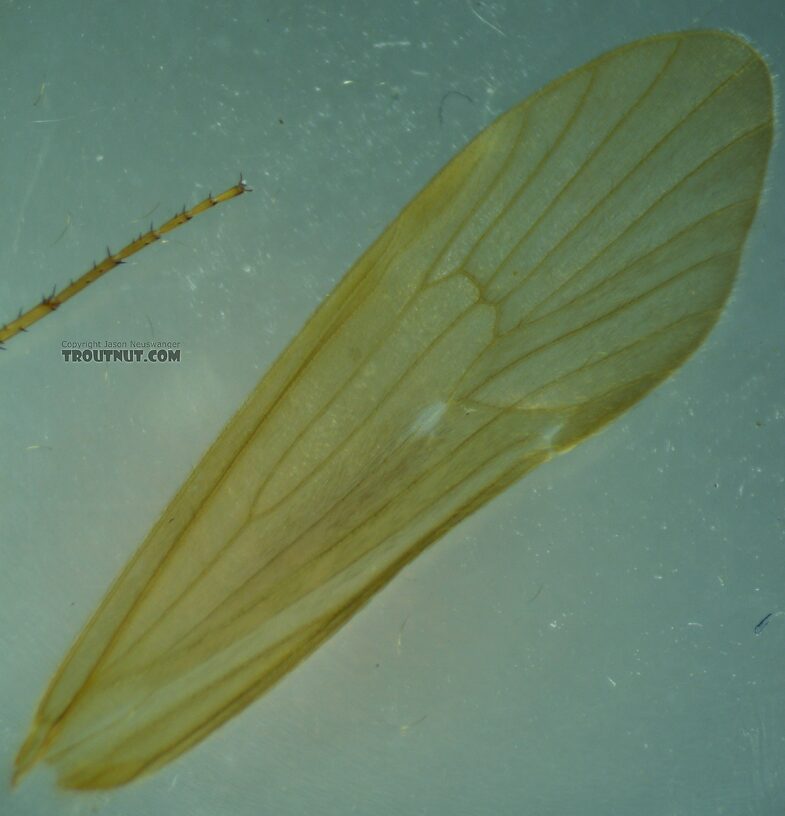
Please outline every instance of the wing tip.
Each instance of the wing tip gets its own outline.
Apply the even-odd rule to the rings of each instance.
[[[18,752],[14,761],[14,765],[11,777],[11,787],[15,788],[20,781],[37,763],[41,756],[43,738],[39,736],[39,730],[33,729],[23,743]]]

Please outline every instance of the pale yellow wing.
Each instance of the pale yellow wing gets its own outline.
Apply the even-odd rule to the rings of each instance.
[[[772,134],[771,80],[762,58],[741,39],[721,32],[693,32],[649,38],[611,52],[554,82],[501,117],[459,154],[400,214],[322,305],[242,407],[179,492],[79,638],[50,685],[17,763],[20,774],[40,758],[52,763],[66,787],[91,788],[119,785],[172,759],[255,699],[319,645],[429,543],[524,473],[594,432],[647,393],[692,353],[715,322],[732,286],[744,240],[759,201]]]

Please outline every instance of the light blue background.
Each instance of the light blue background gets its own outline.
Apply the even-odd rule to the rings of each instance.
[[[721,323],[700,352],[675,377],[604,433],[531,475],[449,534],[400,576],[335,638],[269,694],[180,760],[124,790],[87,795],[59,792],[46,769],[34,771],[13,794],[7,786],[12,760],[45,685],[73,638],[171,495],[258,378],[363,248],[453,153],[496,115],[569,68],[625,41],[673,29],[719,27],[744,33],[767,55],[776,74],[785,68],[785,19],[781,2],[682,0],[678,2],[464,2],[198,3],[137,1],[130,3],[4,3],[0,13],[0,321],[81,273],[92,260],[178,208],[232,185],[241,169],[256,191],[206,214],[98,283],[0,353],[0,813],[10,816],[207,814],[483,814],[693,816],[785,813],[785,614],[755,637],[752,627],[767,613],[785,609],[785,284],[783,240],[785,168],[781,143],[772,154],[765,201],[750,235],[737,288]],[[62,340],[155,338],[182,341],[185,356],[180,366],[65,365],[59,355]],[[439,100],[452,89],[472,98],[448,97],[439,124]]]

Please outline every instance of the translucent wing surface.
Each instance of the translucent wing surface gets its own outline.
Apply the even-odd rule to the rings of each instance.
[[[54,765],[64,787],[91,788],[119,785],[172,759],[255,699],[327,638],[422,549],[525,472],[593,433],[651,390],[692,353],[715,322],[732,286],[744,240],[759,201],[772,134],[771,80],[762,58],[741,39],[721,32],[692,32],[648,38],[617,49],[555,81],[499,118],[448,164],[400,214],[330,295],[257,387],[173,500],[77,641],[53,680],[18,759],[18,773],[42,758]]]

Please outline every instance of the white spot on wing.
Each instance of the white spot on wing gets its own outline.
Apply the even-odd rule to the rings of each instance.
[[[447,408],[447,403],[440,401],[425,408],[419,415],[411,427],[411,435],[415,437],[421,437],[426,436],[432,433],[439,423]]]

